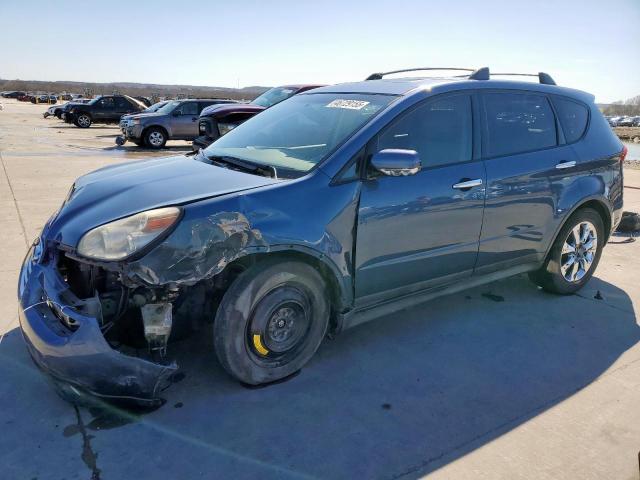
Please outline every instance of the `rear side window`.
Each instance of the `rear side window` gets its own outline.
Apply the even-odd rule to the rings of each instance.
[[[558,97],[554,97],[553,102],[557,112],[562,129],[564,133],[566,142],[571,143],[576,141],[581,138],[587,126],[588,120],[588,109],[583,105],[571,100]]]
[[[486,155],[490,157],[514,154],[522,152],[533,151],[555,146],[557,142],[555,118],[546,96],[526,93],[489,93],[484,95],[484,100],[487,136],[486,141]]]
[[[393,123],[379,136],[377,147],[378,151],[385,149],[408,149],[417,151],[423,166],[428,167],[457,163],[471,160],[472,152],[472,123],[471,100],[469,95],[458,95],[428,102],[412,110]]]
[[[117,108],[122,108],[126,109],[134,107],[133,106],[128,100],[123,97],[116,97],[115,99],[115,103]]]

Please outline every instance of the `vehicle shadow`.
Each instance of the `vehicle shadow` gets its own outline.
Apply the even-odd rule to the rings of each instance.
[[[99,452],[98,465],[107,478],[123,478],[134,473],[141,478],[191,478],[206,470],[224,478],[418,478],[478,448],[559,403],[596,380],[627,350],[640,341],[640,331],[629,295],[617,287],[595,277],[579,295],[564,297],[544,293],[521,276],[433,301],[349,330],[331,340],[326,340],[307,367],[287,381],[257,389],[244,387],[226,375],[214,357],[210,325],[190,340],[171,345],[184,376],[164,392],[167,402],[162,408],[141,417],[120,410],[114,413],[124,421],[114,423],[121,428],[93,430],[93,447]],[[57,452],[69,447],[59,432],[40,432],[32,425],[56,411],[62,401],[43,386],[29,360],[19,335],[14,332],[0,344],[2,410],[22,408],[29,417],[4,429],[28,429],[41,437],[60,436],[47,447]],[[6,404],[10,391],[19,392],[29,405]],[[93,422],[100,424],[101,413],[93,411]],[[56,465],[53,470],[65,474],[64,466]],[[6,367],[18,362],[21,368]]]
[[[105,147],[104,146],[103,150],[108,151],[115,151],[135,153],[146,152],[151,152],[160,153],[165,152],[170,154],[174,152],[183,153],[187,153],[192,151],[191,145],[167,145],[161,149],[154,149],[141,146],[138,146],[134,144],[125,145],[120,146],[116,145]]]
[[[86,129],[79,128],[72,124],[61,123],[63,124],[50,125],[47,127],[54,129],[64,129],[87,130],[113,130],[118,128],[117,125],[93,125]]]

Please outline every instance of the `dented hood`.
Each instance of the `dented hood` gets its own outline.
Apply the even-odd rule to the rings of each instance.
[[[165,206],[186,204],[195,201],[263,186],[278,182],[274,179],[236,171],[214,166],[195,160],[191,157],[179,156],[173,157],[126,163],[107,167],[88,174],[78,179],[66,202],[45,228],[44,233],[47,239],[75,247],[84,233],[102,224],[146,210]]]

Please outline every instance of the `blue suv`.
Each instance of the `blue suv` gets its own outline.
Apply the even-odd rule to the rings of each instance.
[[[189,333],[196,326],[211,325],[216,354],[224,368],[242,383],[261,384],[281,379],[298,371],[313,355],[326,335],[438,296],[524,272],[549,293],[570,294],[581,289],[594,273],[606,242],[622,215],[624,149],[587,93],[557,86],[548,74],[540,73],[536,83],[491,79],[487,67],[455,77],[383,78],[388,74],[374,74],[365,81],[320,88],[294,96],[254,117],[197,154],[114,165],[80,177],[27,254],[19,279],[20,320],[26,343],[36,365],[52,376],[60,392],[72,400],[86,393],[154,405],[178,366],[171,359],[172,341]]]

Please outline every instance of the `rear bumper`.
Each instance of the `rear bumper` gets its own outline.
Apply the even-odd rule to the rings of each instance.
[[[53,378],[57,384],[64,384],[66,393],[79,396],[89,394],[109,400],[123,400],[142,405],[153,406],[161,403],[160,392],[170,384],[170,378],[177,368],[176,364],[166,365],[157,364],[141,358],[129,356],[111,348],[101,332],[98,319],[102,314],[89,314],[89,303],[76,297],[52,265],[53,261],[41,264],[34,252],[39,247],[32,247],[26,257],[20,273],[18,292],[20,308],[19,316],[22,333],[29,352],[38,368]]]

